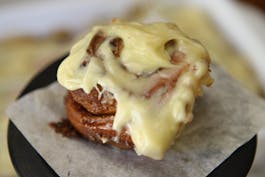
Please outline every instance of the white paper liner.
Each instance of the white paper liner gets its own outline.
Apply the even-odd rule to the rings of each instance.
[[[62,117],[66,117],[64,106],[64,96],[67,91],[56,83],[51,85],[46,88],[37,90],[25,96],[11,105],[7,111],[10,118],[31,144],[55,171],[60,177],[82,177],[89,176],[100,177],[104,176],[108,177],[141,176],[158,177],[162,176],[189,177],[203,177],[207,175],[224,160],[235,150],[254,136],[259,129],[265,125],[265,102],[244,89],[220,69],[213,65],[213,75],[215,79],[214,85],[210,88],[206,88],[204,96],[197,99],[194,110],[194,120],[185,128],[180,137],[176,140],[176,144],[168,151],[164,159],[160,161],[153,160],[142,156],[137,156],[134,151],[126,151],[76,138],[68,138],[56,133],[48,124],[53,121],[59,121]]]

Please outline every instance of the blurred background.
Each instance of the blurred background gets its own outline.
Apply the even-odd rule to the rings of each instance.
[[[16,174],[11,164],[7,147],[7,135],[8,119],[5,113],[6,108],[16,97],[24,87],[36,73],[60,56],[69,51],[70,47],[88,31],[90,27],[96,24],[101,24],[109,22],[112,18],[117,17],[128,20],[143,21],[170,21],[175,23],[186,33],[193,38],[200,40],[208,49],[213,61],[225,69],[228,73],[242,84],[242,86],[264,99],[265,81],[265,35],[265,0],[235,0],[209,1],[203,0],[169,1],[154,1],[120,0],[112,1],[108,0],[86,1],[79,0],[73,1],[63,1],[58,0],[54,1],[12,0],[0,0],[0,117],[0,177],[14,177]],[[261,173],[259,168],[254,167],[257,171],[252,173]]]

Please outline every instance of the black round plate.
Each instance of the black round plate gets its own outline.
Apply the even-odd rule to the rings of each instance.
[[[29,143],[22,134],[10,120],[8,130],[8,145],[9,151],[13,165],[16,170],[18,175],[22,177],[59,177],[53,170],[43,159],[37,152]],[[220,165],[209,174],[208,177],[220,177],[229,176],[238,177],[242,177],[246,176],[250,168],[254,158],[255,154],[257,141],[257,137],[255,135],[251,140],[242,146],[238,149],[228,158]],[[50,65],[41,72],[35,76],[32,80],[26,87],[20,95],[20,97],[34,90],[39,88],[44,87],[53,82],[56,81],[56,74],[58,66],[61,62],[66,56],[63,56],[55,62]]]

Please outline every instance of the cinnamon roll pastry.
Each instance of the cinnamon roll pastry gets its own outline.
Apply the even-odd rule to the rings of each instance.
[[[210,75],[210,58],[205,48],[197,41],[186,36],[174,23],[155,23],[145,24],[114,20],[108,25],[96,26],[80,41],[72,48],[70,54],[61,64],[58,70],[57,77],[60,84],[69,90],[66,100],[66,108],[69,119],[74,127],[85,137],[92,141],[109,144],[122,148],[135,150],[138,155],[143,155],[158,160],[163,158],[165,153],[187,123],[191,122],[193,116],[192,111],[196,96],[202,96],[202,85],[210,86],[213,81]]]

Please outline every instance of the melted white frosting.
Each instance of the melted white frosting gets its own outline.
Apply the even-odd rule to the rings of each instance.
[[[144,24],[128,22],[123,22],[115,20],[110,25],[94,27],[91,32],[75,45],[73,47],[68,57],[63,61],[58,70],[57,76],[59,83],[69,90],[73,90],[82,88],[86,93],[90,92],[92,88],[99,84],[106,90],[112,92],[117,102],[117,110],[114,118],[113,129],[120,133],[122,128],[126,127],[135,145],[135,150],[138,155],[144,155],[156,159],[162,159],[166,151],[174,141],[175,137],[180,131],[184,125],[192,120],[192,109],[196,96],[201,94],[201,85],[205,84],[207,85],[211,84],[212,80],[208,73],[210,61],[206,50],[197,42],[184,35],[174,24],[166,23],[160,23]],[[99,33],[105,35],[105,39],[97,49],[96,54],[92,56],[87,50],[93,37]],[[113,54],[111,42],[116,37],[122,38],[123,46],[118,57]],[[184,56],[184,60],[176,64],[172,64],[169,50],[181,52]],[[175,45],[170,49],[165,49],[165,45],[169,40],[175,40]],[[84,60],[88,61],[87,66],[81,66]],[[169,80],[173,84],[170,88]]]

